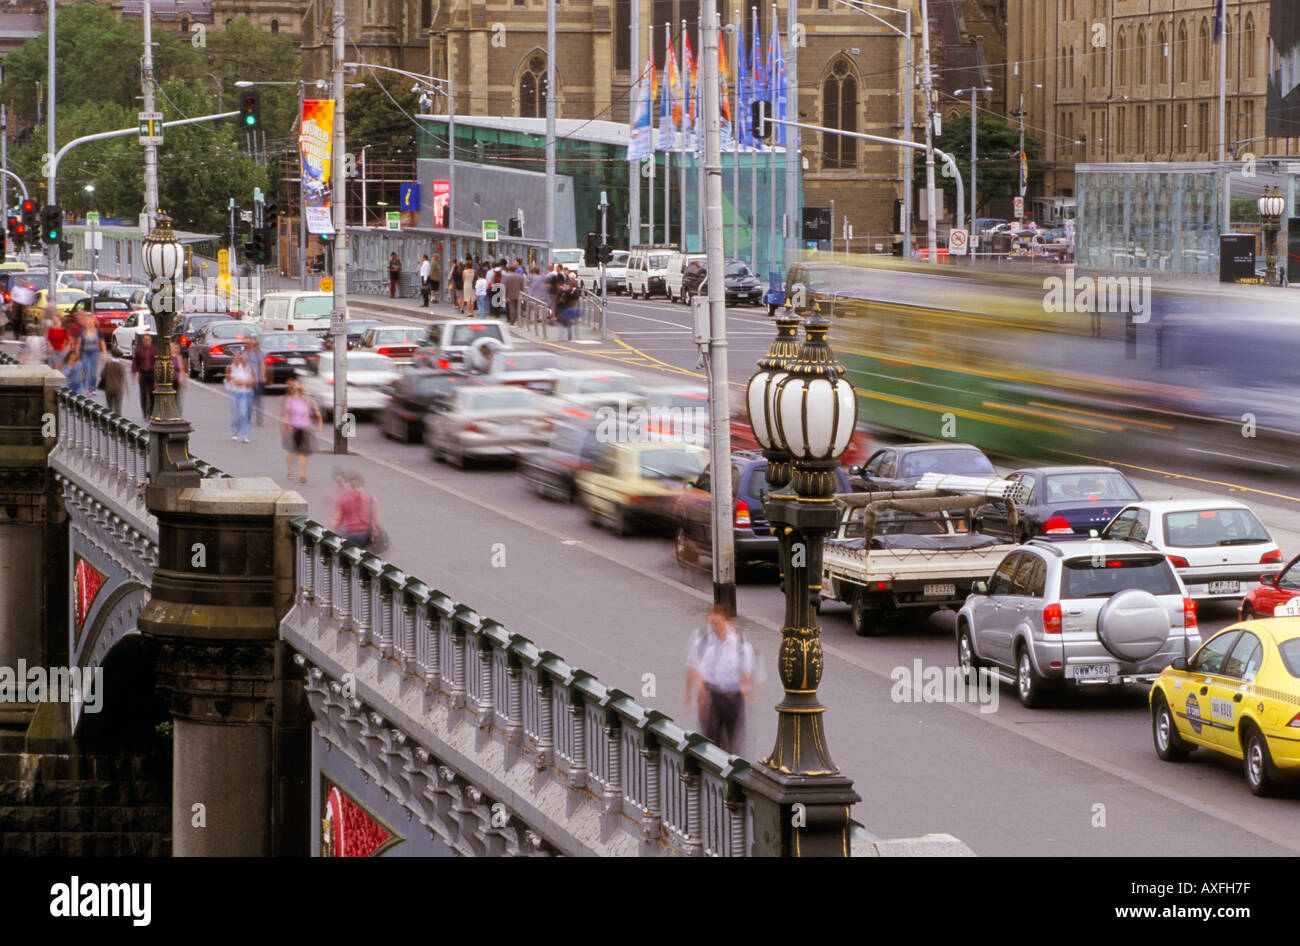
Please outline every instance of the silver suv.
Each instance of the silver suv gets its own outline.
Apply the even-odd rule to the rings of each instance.
[[[958,613],[956,632],[959,665],[972,682],[981,667],[1015,687],[1025,707],[1042,706],[1049,690],[1063,686],[1150,682],[1177,657],[1186,657],[1201,645],[1193,601],[1168,560],[1146,543],[1106,540],[1086,541],[1034,539],[1005,556],[988,583],[978,582]]]

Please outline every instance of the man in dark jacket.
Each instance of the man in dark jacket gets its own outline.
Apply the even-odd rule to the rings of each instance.
[[[526,281],[525,275],[518,271],[511,271],[504,278],[505,293],[508,323],[514,326],[518,321],[520,297],[524,290]]]
[[[144,419],[148,422],[152,412],[154,388],[154,370],[157,353],[151,335],[145,334],[135,352],[132,361],[132,372],[138,382],[141,409]]]

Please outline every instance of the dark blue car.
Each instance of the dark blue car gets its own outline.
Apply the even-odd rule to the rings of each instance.
[[[1102,466],[1047,466],[1015,470],[1005,479],[1020,482],[1023,488],[1017,533],[1013,536],[1008,526],[1005,506],[1000,503],[989,504],[975,511],[975,529],[986,534],[1008,536],[1022,542],[1033,536],[1043,534],[1049,519],[1064,519],[1072,533],[1086,535],[1092,529],[1102,530],[1124,506],[1140,499],[1138,492],[1124,475],[1114,468]]]

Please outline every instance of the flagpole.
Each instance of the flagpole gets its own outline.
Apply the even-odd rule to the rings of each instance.
[[[629,66],[630,72],[636,79],[631,100],[632,106],[629,111],[629,146],[634,132],[634,124],[638,119],[642,100],[644,77],[636,71],[639,61],[639,28],[640,6],[639,0],[631,0],[630,21],[630,49]],[[645,156],[641,156],[633,163],[629,163],[628,169],[629,179],[629,247],[641,242],[640,220],[641,214],[641,170]],[[653,158],[653,149],[649,152]],[[647,101],[646,108],[651,108]]]
[[[1226,95],[1227,39],[1226,0],[1216,0],[1218,8],[1218,41],[1220,49],[1219,66],[1220,75],[1219,102],[1219,161],[1221,165],[1226,163]],[[1223,193],[1223,224],[1220,232],[1231,232],[1231,172],[1222,167]]]
[[[739,162],[739,145],[738,122],[748,120],[741,112],[741,103],[738,96],[736,106],[732,113],[732,146],[733,168],[732,221],[732,254],[740,258],[739,233],[739,205],[740,199]],[[737,9],[734,16],[736,44],[739,45],[739,12]],[[737,63],[737,90],[739,94],[739,69],[740,57],[738,50],[732,61]],[[720,32],[720,43],[726,41]]]
[[[667,109],[668,127],[673,130],[671,136],[666,139],[665,148],[664,201],[664,244],[672,243],[671,224],[671,155],[676,135],[673,120],[673,108],[671,88],[669,81],[669,71],[671,64],[671,23],[665,23],[666,44],[665,49],[665,95],[667,99]]]
[[[751,244],[751,263],[756,273],[760,271],[758,263],[758,239],[757,235],[758,225],[757,202],[757,154],[751,149],[750,160],[750,190],[751,202],[750,206],[751,216],[750,222]],[[758,7],[751,7],[752,21],[751,53],[748,65],[750,73],[751,102],[757,99],[758,90],[753,88],[754,76],[754,61],[752,53],[757,46],[758,28]]]
[[[771,284],[772,275],[776,268],[775,252],[776,240],[776,221],[775,152],[777,145],[777,134],[774,129],[769,139],[768,160],[769,206],[768,280]],[[768,55],[765,67],[772,114],[775,115],[775,106],[777,99],[774,52],[778,41],[778,20],[777,5],[774,1],[771,5],[771,31],[769,35]]]
[[[651,86],[651,119],[652,123],[651,138],[651,154],[650,173],[648,181],[648,204],[649,230],[647,243],[652,244],[656,243],[655,232],[655,181],[657,165],[657,152],[654,146],[654,138],[653,123],[654,117],[653,98],[654,84],[652,79]],[[649,57],[653,63],[653,23],[648,28],[647,48]],[[660,135],[662,136],[664,130],[660,126]]]
[[[682,157],[679,163],[680,249],[683,254],[687,251],[687,218],[686,167],[685,130],[689,112],[689,97],[686,93],[689,77],[687,70],[686,53],[687,20],[684,18],[680,21],[682,38],[679,54],[681,60],[682,114]]]
[[[785,201],[787,225],[785,259],[787,271],[798,247],[798,236],[800,195],[801,151],[797,146],[799,133],[797,129],[788,129],[786,133],[786,152]],[[797,49],[794,40],[797,33],[798,4],[794,0],[787,0],[787,39],[785,53],[786,114],[780,117],[799,120],[799,98],[797,76]]]
[[[703,199],[706,185],[705,168],[703,158],[703,137],[701,133],[703,124],[703,94],[702,90],[697,93],[699,100],[696,110],[695,136],[696,142],[697,186],[697,238],[702,252],[704,248],[705,229]],[[697,24],[697,34],[702,45],[704,29],[703,13],[701,12]],[[703,74],[698,57],[696,67],[701,83],[703,80]],[[697,55],[702,55],[702,50]]]

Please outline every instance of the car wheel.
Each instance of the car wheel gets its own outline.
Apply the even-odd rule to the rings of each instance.
[[[1277,794],[1282,787],[1273,775],[1273,763],[1263,733],[1256,727],[1251,724],[1246,731],[1244,741],[1243,763],[1245,776],[1252,794],[1262,797],[1269,797]]]
[[[442,448],[441,441],[436,437],[430,437],[428,440],[430,454],[433,460],[438,463],[446,462],[446,458]]]
[[[616,505],[611,522],[612,529],[615,535],[621,538],[629,536],[632,532],[631,519],[630,515],[626,509],[621,506]]]
[[[963,677],[970,686],[978,683],[978,673],[984,664],[975,655],[969,627],[963,623],[959,624],[957,645],[958,655],[958,666],[961,670]]]
[[[200,367],[201,380],[204,382],[208,382],[212,381],[214,376],[211,372],[209,367],[205,361],[202,361]]]
[[[1017,652],[1017,691],[1021,704],[1027,708],[1039,708],[1045,704],[1047,681],[1039,675],[1033,666],[1032,659],[1027,648],[1022,645]]]
[[[1255,620],[1257,616],[1252,607],[1248,604],[1244,604],[1241,610],[1241,621],[1248,621]]]
[[[679,565],[686,566],[694,565],[698,557],[692,541],[687,534],[685,524],[679,523],[675,535],[675,556]]]
[[[588,520],[590,525],[594,528],[599,529],[603,527],[604,523],[604,519],[594,506],[588,506]]]
[[[462,449],[458,447],[454,447],[449,444],[447,448],[447,452],[448,462],[459,469],[464,470],[466,467],[466,457]]]
[[[186,363],[189,377],[193,379],[197,378],[197,374],[194,363],[192,359],[187,358]]]
[[[1166,762],[1184,762],[1189,756],[1191,747],[1180,738],[1173,715],[1165,698],[1161,695],[1156,695],[1152,711],[1153,740],[1157,757]]]
[[[879,633],[882,614],[880,609],[868,607],[865,590],[860,588],[855,588],[852,595],[851,604],[851,619],[855,633],[860,637],[875,636]]]

